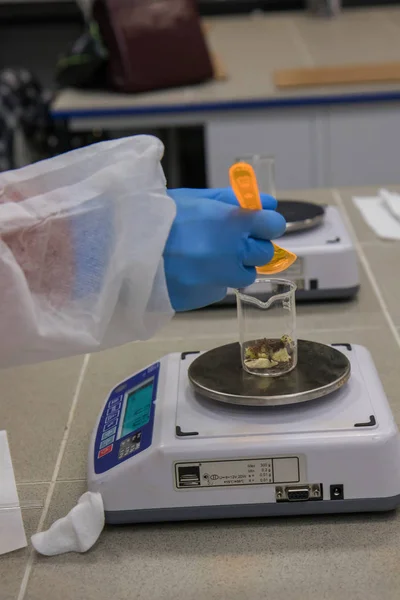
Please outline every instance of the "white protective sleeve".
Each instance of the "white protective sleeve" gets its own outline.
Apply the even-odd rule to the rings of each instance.
[[[163,250],[176,213],[175,203],[167,196],[165,179],[160,162],[164,150],[161,141],[149,136],[136,136],[93,145],[15,171],[0,173],[0,367],[36,362],[99,350],[137,340],[148,339],[173,316],[164,275]]]

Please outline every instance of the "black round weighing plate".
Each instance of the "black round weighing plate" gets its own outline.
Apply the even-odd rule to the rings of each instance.
[[[252,406],[275,406],[301,403],[324,397],[342,387],[349,379],[351,371],[350,362],[346,356],[334,347],[310,341],[298,340],[298,364],[291,372],[280,377],[261,377],[247,373],[242,367],[239,343],[235,343],[216,348],[200,355],[190,366],[188,372],[189,381],[194,390],[201,395],[217,401],[232,404]]]
[[[325,210],[323,206],[304,201],[284,200],[279,200],[277,210],[286,220],[287,224],[286,233],[298,232],[311,229],[323,223],[325,214]]]

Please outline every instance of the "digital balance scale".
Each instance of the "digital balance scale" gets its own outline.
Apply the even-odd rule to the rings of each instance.
[[[287,228],[282,245],[298,256],[297,262],[287,270],[278,275],[295,282],[297,286],[296,299],[300,301],[350,299],[356,295],[360,285],[356,250],[338,209],[333,206],[323,206],[301,201],[281,200],[278,204],[277,211],[283,215],[287,222]],[[220,304],[231,304],[236,302],[236,297],[233,290],[229,290],[227,296]],[[258,285],[258,289],[255,295],[262,295],[262,287]]]
[[[291,373],[278,378],[265,378],[247,374],[241,367],[239,344],[232,344],[202,353],[170,354],[116,386],[105,403],[92,436],[89,453],[88,490],[102,494],[107,522],[111,524],[220,518],[274,516],[392,510],[400,504],[400,442],[399,433],[370,353],[362,346],[348,344],[330,346],[299,340],[299,363]]]

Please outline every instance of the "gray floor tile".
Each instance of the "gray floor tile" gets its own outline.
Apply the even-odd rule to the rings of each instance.
[[[25,600],[41,600],[60,596],[64,600],[95,600],[113,598],[124,599],[134,596],[136,600],[219,600],[226,598],[233,600],[265,600],[266,596],[294,600],[313,597],[326,600],[345,598],[356,600],[379,597],[383,600],[397,600],[400,583],[398,556],[400,549],[400,516],[389,514],[314,518],[227,521],[107,528],[94,548],[84,555],[71,554],[50,558],[39,557],[35,563]],[[57,487],[48,523],[63,515],[74,505],[82,490],[82,485],[60,483]]]
[[[0,419],[1,429],[7,430],[15,474],[17,482],[35,482],[50,481],[63,435],[83,359],[81,356],[72,359],[17,369],[0,370]]]
[[[396,325],[400,325],[400,242],[396,243],[390,243],[383,245],[365,246],[364,251],[379,287],[390,314]]]

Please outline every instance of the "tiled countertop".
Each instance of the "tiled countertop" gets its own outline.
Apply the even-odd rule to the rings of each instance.
[[[29,548],[0,558],[0,600],[123,600],[234,600],[297,599],[338,600],[398,600],[400,593],[400,514],[383,514],[206,522],[106,528],[96,546],[85,555],[70,554],[52,558],[39,557]],[[67,513],[85,489],[85,472],[88,441],[98,413],[110,388],[118,381],[168,352],[209,348],[236,339],[235,309],[222,308],[181,315],[149,342],[137,343],[89,357],[79,357],[54,363],[0,372],[0,427],[8,431],[25,524],[28,535]],[[372,353],[396,418],[400,424],[400,347],[397,329],[400,325],[400,243],[380,243],[364,224],[351,203],[352,193],[374,193],[370,190],[348,190],[339,192],[315,191],[297,196],[329,203],[338,203],[355,228],[361,267],[361,289],[358,299],[354,302],[298,306],[299,336],[329,343],[349,341],[367,346]]]

